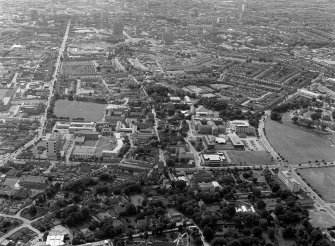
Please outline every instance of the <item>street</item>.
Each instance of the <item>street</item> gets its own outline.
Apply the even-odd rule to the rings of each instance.
[[[296,172],[296,170],[294,167],[291,171],[293,177],[300,183],[301,187],[307,191],[312,199],[316,202],[324,209],[335,219],[335,212],[328,206],[326,202],[315,193],[302,179]]]
[[[60,71],[60,67],[62,62],[62,57],[65,50],[66,45],[66,41],[67,41],[71,23],[71,18],[68,22],[67,26],[59,52],[57,60],[56,60],[54,73],[50,82],[50,91],[46,106],[45,112],[40,121],[40,128],[39,128],[37,136],[29,142],[25,144],[25,145],[14,152],[13,153],[2,160],[1,159],[0,165],[3,165],[10,160],[16,159],[17,156],[22,153],[23,150],[26,149],[35,144],[42,138],[44,130],[47,117],[47,111],[50,105],[51,100],[53,96],[55,84],[57,80],[57,76]]]

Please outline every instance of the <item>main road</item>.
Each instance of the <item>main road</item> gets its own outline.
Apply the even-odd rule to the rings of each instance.
[[[296,170],[294,167],[291,171],[293,177],[298,181],[301,186],[314,200],[316,202],[325,210],[327,211],[329,215],[335,219],[335,211],[330,207],[328,205],[319,195],[314,192],[312,188],[308,186],[296,172]]]
[[[261,119],[259,123],[258,131],[260,138],[261,141],[263,145],[267,151],[268,152],[269,152],[274,159],[279,161],[280,164],[282,164],[282,160],[281,158],[273,148],[268,141],[265,134],[265,123],[270,114],[270,113],[269,109],[268,111],[265,111],[265,113],[263,117]]]
[[[66,30],[63,38],[57,59],[55,64],[55,68],[54,73],[50,82],[49,96],[46,104],[46,108],[44,114],[41,118],[40,121],[40,125],[37,136],[33,139],[7,157],[1,160],[0,165],[4,165],[7,161],[15,159],[18,155],[22,153],[23,150],[28,148],[36,143],[43,135],[44,130],[47,117],[47,111],[50,105],[52,97],[53,97],[54,93],[54,88],[57,81],[57,77],[61,67],[62,59],[64,53],[69,32],[71,23],[71,19],[70,19],[67,24]]]

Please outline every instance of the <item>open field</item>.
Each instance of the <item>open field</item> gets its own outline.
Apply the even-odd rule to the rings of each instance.
[[[103,117],[106,105],[88,102],[71,101],[65,100],[57,100],[55,104],[54,114],[58,117],[70,117],[70,119],[77,118],[84,118],[85,121],[101,121]]]
[[[269,116],[265,124],[266,136],[269,142],[276,152],[283,156],[290,163],[302,163],[315,162],[315,160],[322,161],[322,160],[329,161],[333,161],[335,158],[335,146],[331,144],[334,140],[334,135],[325,135],[318,133],[312,129],[308,129],[303,126],[296,125],[291,122],[292,121],[286,120],[282,123],[271,120]],[[283,119],[287,116],[284,114]]]
[[[321,194],[322,198],[326,201],[331,202],[335,202],[335,191],[334,193],[335,185],[335,167],[323,167],[319,168],[313,168],[299,169],[298,171],[303,179]]]
[[[274,164],[274,161],[271,161],[271,155],[264,151],[238,151],[232,150],[230,151],[226,151],[233,164],[248,165],[269,165]]]
[[[310,211],[309,210],[309,215],[311,222],[314,227],[317,227],[323,230],[327,228],[331,227],[335,225],[335,221],[333,217],[330,216],[326,213],[325,212],[315,209]]]

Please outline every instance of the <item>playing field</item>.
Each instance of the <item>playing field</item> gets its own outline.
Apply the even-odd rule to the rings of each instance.
[[[335,136],[329,135],[322,135],[321,133],[317,133],[315,130],[307,129],[303,126],[296,125],[291,122],[286,120],[282,123],[277,122],[270,119],[270,116],[266,122],[265,131],[266,129],[266,136],[269,142],[276,152],[280,154],[287,160],[291,163],[308,163],[309,161],[314,162],[318,160],[319,162],[323,160],[328,161],[333,161],[335,158],[335,146],[331,144]]]
[[[106,105],[88,102],[71,101],[65,100],[57,100],[55,104],[54,113],[57,117],[69,117],[70,119],[77,118],[84,118],[85,121],[101,121],[103,117]]]
[[[334,202],[335,202],[335,167],[322,167],[320,168],[313,168],[299,169],[298,171],[308,184],[320,193],[322,197],[325,201]]]
[[[230,151],[226,151],[233,164],[244,165],[248,165],[252,166],[257,165],[271,165],[275,164],[271,159],[271,155],[264,151],[238,151],[232,150]]]

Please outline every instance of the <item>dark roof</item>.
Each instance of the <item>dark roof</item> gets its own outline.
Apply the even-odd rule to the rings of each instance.
[[[176,246],[176,243],[172,242],[167,242],[159,241],[155,241],[157,242],[152,242],[152,246]]]

